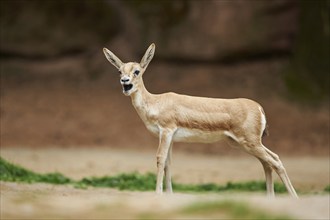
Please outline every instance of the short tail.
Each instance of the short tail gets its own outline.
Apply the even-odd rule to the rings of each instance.
[[[261,112],[264,117],[265,128],[264,129],[262,135],[262,137],[268,136],[269,134],[268,125],[265,113],[262,107],[260,106],[259,108]]]
[[[268,125],[267,123],[263,132],[262,137],[269,136],[269,132]]]

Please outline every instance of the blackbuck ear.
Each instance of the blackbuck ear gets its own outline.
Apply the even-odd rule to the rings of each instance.
[[[105,55],[109,62],[113,65],[119,70],[120,68],[123,64],[123,62],[115,55],[109,50],[107,48],[103,48],[103,51]]]
[[[142,68],[146,68],[152,59],[154,55],[155,51],[155,45],[153,42],[148,48],[145,53],[140,63],[140,65]]]

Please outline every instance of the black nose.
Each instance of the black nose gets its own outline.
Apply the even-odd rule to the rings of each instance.
[[[121,79],[121,82],[124,83],[128,82],[130,80],[128,79]]]

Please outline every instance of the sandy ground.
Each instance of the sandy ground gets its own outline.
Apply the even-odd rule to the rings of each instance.
[[[316,194],[311,192],[321,191],[329,182],[329,157],[283,157],[282,160],[295,187],[307,193],[302,194],[300,200],[294,200],[284,195],[279,196],[275,199],[267,199],[263,193],[253,194],[249,193],[191,194],[175,193],[171,195],[158,196],[151,192],[136,192],[118,191],[114,189],[95,189],[91,188],[87,190],[77,189],[70,186],[58,186],[43,184],[22,184],[1,182],[1,219],[12,218],[142,218],[148,216],[157,216],[169,218],[188,217],[201,217],[182,214],[180,210],[190,204],[203,201],[222,201],[226,200],[241,201],[270,213],[281,214],[286,214],[295,218],[304,219],[329,219],[329,213],[330,201],[329,194],[320,193]],[[156,172],[155,152],[145,150],[141,151],[98,148],[46,148],[42,149],[12,148],[1,148],[1,157],[37,172],[58,172],[75,179],[79,179],[83,177],[111,175],[124,172]],[[222,184],[231,181],[260,180],[264,178],[262,168],[257,160],[247,155],[225,156],[190,154],[183,152],[174,152],[173,161],[173,175],[174,181],[182,183],[205,183],[210,182]],[[225,217],[222,213],[217,213],[217,218]]]

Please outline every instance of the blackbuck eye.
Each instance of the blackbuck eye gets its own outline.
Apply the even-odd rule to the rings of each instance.
[[[118,71],[121,76],[122,72],[120,71]]]
[[[141,72],[139,70],[135,70],[134,73],[136,76]]]

